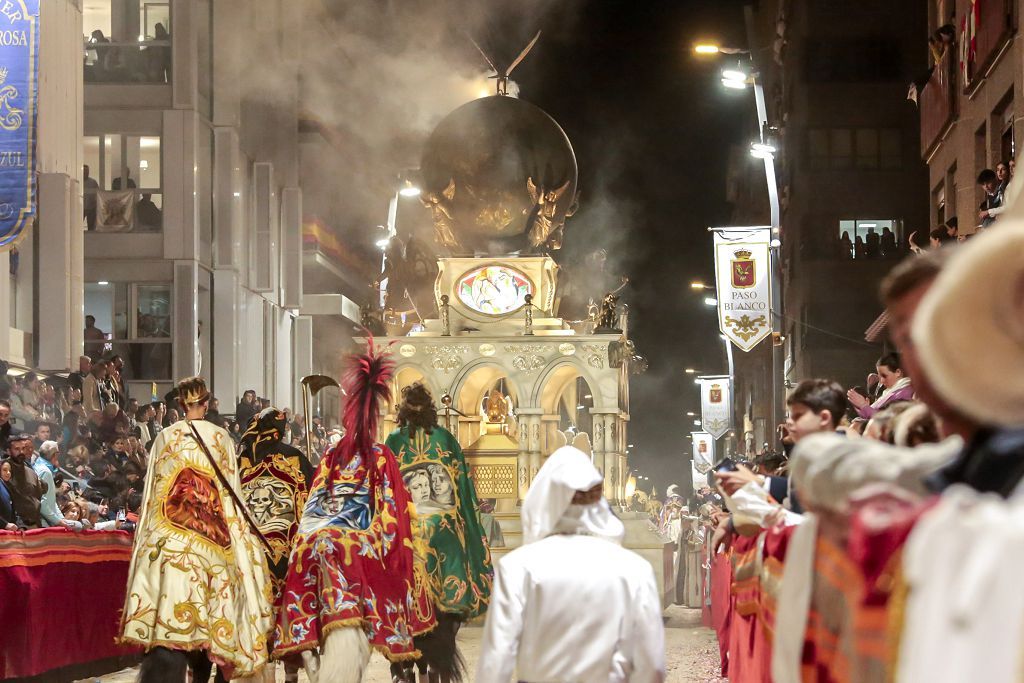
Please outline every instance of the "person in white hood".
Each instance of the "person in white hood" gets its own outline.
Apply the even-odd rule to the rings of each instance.
[[[476,677],[477,683],[507,683],[512,679],[527,683],[661,683],[666,675],[663,622],[659,594],[652,566],[638,555],[621,547],[625,529],[602,495],[603,478],[585,453],[568,445],[555,451],[544,464],[524,499],[521,513],[524,545],[505,556],[497,564]]]

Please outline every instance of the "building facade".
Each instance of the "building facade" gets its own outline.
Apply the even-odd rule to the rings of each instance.
[[[979,208],[986,195],[976,181],[981,170],[1014,160],[1017,150],[1015,121],[1024,116],[1024,99],[1021,94],[1024,83],[1023,53],[1017,26],[1024,3],[1014,0],[928,0],[927,23],[919,22],[917,26],[918,41],[922,42],[945,25],[951,25],[956,40],[944,50],[931,56],[930,66],[934,67],[919,96],[921,151],[929,172],[929,215],[932,227],[941,225],[955,217],[961,235],[973,234],[980,222]]]
[[[925,8],[917,4],[869,0],[862,2],[772,0],[756,3],[749,29],[754,65],[765,88],[771,137],[779,146],[776,162],[781,201],[782,283],[784,310],[780,328],[785,350],[785,374],[787,386],[807,377],[832,377],[848,387],[863,386],[881,349],[864,341],[864,331],[880,313],[876,284],[907,250],[906,242],[912,232],[922,235],[930,228],[924,200],[928,171],[921,162],[917,113],[906,97],[907,82],[924,69],[927,48],[917,27],[925,20]]]
[[[37,147],[38,219],[14,250],[0,255],[0,267],[11,274],[0,282],[0,357],[17,365],[60,373],[77,369],[79,356],[121,355],[128,394],[143,401],[166,392],[181,377],[197,374],[207,378],[226,413],[246,388],[282,407],[301,406],[300,377],[316,372],[337,376],[341,352],[351,344],[360,306],[370,299],[370,258],[344,244],[333,227],[344,219],[335,208],[304,202],[305,184],[322,197],[326,192],[318,166],[331,137],[306,125],[317,116],[303,99],[303,44],[323,28],[307,17],[308,4],[271,0],[57,0],[41,2]],[[337,414],[337,396],[327,396],[325,414]]]

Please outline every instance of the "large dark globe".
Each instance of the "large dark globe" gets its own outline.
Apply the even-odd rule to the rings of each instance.
[[[496,95],[472,101],[455,110],[441,121],[427,140],[421,163],[425,198],[435,201],[435,222],[448,220],[462,251],[495,255],[521,251],[541,252],[558,246],[555,239],[539,245],[530,243],[531,226],[537,235],[536,223],[541,217],[559,229],[576,197],[577,165],[572,147],[562,128],[540,108],[517,98]],[[445,211],[439,214],[436,203],[440,202]]]

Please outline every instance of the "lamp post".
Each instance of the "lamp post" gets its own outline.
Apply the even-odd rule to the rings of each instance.
[[[781,221],[779,193],[774,160],[778,149],[770,139],[766,104],[762,82],[750,50],[703,43],[694,46],[694,51],[699,57],[720,54],[745,56],[749,67],[749,72],[740,64],[734,69],[725,69],[722,74],[722,85],[728,88],[738,90],[753,87],[759,134],[757,140],[751,144],[750,154],[763,161],[768,194],[772,236],[769,249],[772,298],[771,304],[772,342],[772,370],[770,412],[773,427],[778,424],[782,402],[780,393],[783,368],[781,347],[776,345],[776,340],[782,339],[783,299],[781,288],[781,240],[780,225]],[[753,7],[749,4],[744,7],[744,13],[748,44],[755,45],[755,35]]]

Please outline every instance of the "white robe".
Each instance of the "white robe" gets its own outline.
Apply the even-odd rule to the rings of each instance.
[[[522,516],[526,544],[505,556],[497,564],[476,679],[477,683],[508,683],[515,673],[516,680],[532,683],[659,683],[665,680],[664,634],[659,592],[652,567],[646,560],[618,545],[624,529],[604,499],[587,506],[570,505],[573,491],[587,490],[602,479],[586,455],[570,446],[555,451],[545,464],[524,500]]]

